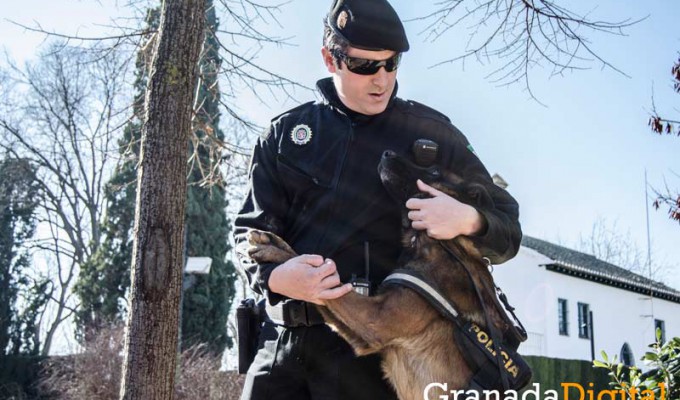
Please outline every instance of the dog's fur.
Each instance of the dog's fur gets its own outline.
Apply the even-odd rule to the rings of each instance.
[[[424,388],[431,382],[446,383],[449,390],[466,389],[472,374],[464,359],[454,334],[455,325],[440,314],[413,290],[392,284],[375,296],[365,297],[353,292],[334,300],[328,300],[325,307],[318,307],[327,323],[348,341],[358,355],[380,352],[383,358],[383,370],[402,400],[422,399]],[[441,243],[456,255],[459,261],[450,256],[439,242],[429,237],[425,231],[412,230],[405,205],[402,214],[404,248],[397,267],[412,269],[427,277],[456,307],[465,321],[472,321],[486,329],[487,323],[472,282],[461,262],[465,263],[482,295],[491,322],[503,333],[509,328],[509,322],[496,297],[492,277],[478,250],[468,238],[461,237]],[[425,196],[416,187],[416,179],[420,179],[441,191],[465,203],[478,207],[486,206],[491,200],[483,186],[464,182],[452,172],[423,168],[390,152],[386,152],[379,166],[381,179],[385,187],[395,200],[402,204],[409,198]],[[270,232],[250,231],[248,255],[255,261],[282,263],[298,254],[283,240]],[[431,396],[448,394],[431,390]]]

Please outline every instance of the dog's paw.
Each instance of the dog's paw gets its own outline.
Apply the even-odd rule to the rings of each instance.
[[[272,233],[258,230],[252,230],[247,233],[247,238],[249,246],[247,249],[248,256],[255,261],[259,263],[282,263],[297,255],[291,247],[282,239],[278,236]]]
[[[263,245],[267,245],[271,243],[270,236],[268,232],[257,230],[250,230],[247,234],[247,238],[249,245],[254,246]]]
[[[265,245],[269,245],[274,246],[282,250],[287,252],[294,253],[291,247],[282,238],[277,235],[273,233],[259,230],[249,230],[247,237],[248,241],[251,246]]]

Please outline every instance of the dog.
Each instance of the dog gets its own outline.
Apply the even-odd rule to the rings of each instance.
[[[382,357],[382,369],[401,400],[423,399],[424,389],[431,383],[445,384],[448,391],[468,388],[474,372],[466,360],[463,347],[470,343],[461,343],[461,336],[455,333],[462,328],[445,317],[417,292],[404,286],[390,285],[381,288],[378,294],[370,297],[351,292],[337,299],[325,301],[325,306],[317,306],[326,322],[350,344],[358,356],[380,352]],[[437,167],[423,167],[390,151],[385,151],[378,167],[382,183],[392,198],[402,205],[402,252],[396,268],[414,271],[436,285],[439,292],[456,307],[462,320],[473,323],[487,332],[489,322],[501,333],[511,332],[515,327],[499,303],[491,274],[482,256],[471,240],[462,236],[446,241],[440,241],[430,238],[425,231],[413,230],[405,203],[410,198],[426,198],[427,194],[420,192],[416,183],[418,179],[464,203],[477,207],[483,207],[492,203],[491,197],[482,185],[466,182],[454,173]],[[248,233],[248,255],[256,262],[282,263],[298,255],[284,240],[270,232],[253,230]],[[431,398],[449,394],[438,387],[429,392]]]

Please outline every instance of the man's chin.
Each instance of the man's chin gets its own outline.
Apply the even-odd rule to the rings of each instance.
[[[387,107],[387,102],[382,102],[384,103],[375,103],[368,105],[364,107],[364,114],[367,115],[376,115],[381,113],[384,112]]]

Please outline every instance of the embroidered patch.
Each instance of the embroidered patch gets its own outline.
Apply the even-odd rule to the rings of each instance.
[[[477,154],[471,144],[468,144],[467,147],[467,149],[473,153],[473,154],[477,156]]]
[[[304,124],[301,124],[294,127],[291,132],[291,139],[295,144],[300,145],[304,145],[310,142],[312,135],[312,131],[310,127]]]

